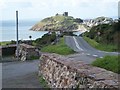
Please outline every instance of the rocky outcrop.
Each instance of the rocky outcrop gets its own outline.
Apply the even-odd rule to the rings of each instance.
[[[69,58],[66,58],[62,56],[54,54],[43,54],[41,57],[39,67],[39,75],[43,75],[44,79],[48,82],[48,85],[52,88],[83,88],[87,90],[90,88],[111,88],[111,90],[117,90],[118,88],[118,74],[112,72],[107,70],[96,67],[91,66],[84,63],[80,61],[69,60]]]

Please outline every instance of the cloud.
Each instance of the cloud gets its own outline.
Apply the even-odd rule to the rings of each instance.
[[[10,5],[5,8],[28,8],[32,6],[33,5],[29,2],[7,2],[6,5]]]
[[[90,17],[94,17],[102,15],[108,16],[112,15],[111,16],[117,15],[117,10],[118,6],[117,8],[118,2],[120,0],[0,0],[0,8],[2,5],[2,8],[1,8],[4,13],[3,12],[5,18],[8,17],[6,18],[10,17],[9,18],[11,17],[7,16],[8,12],[9,13],[14,13],[17,8],[21,14],[21,18],[30,18],[39,17],[44,18],[44,17],[53,15],[57,13],[63,13],[64,11],[68,11],[71,16],[78,17],[83,17],[81,18]],[[6,13],[7,13],[6,15],[5,14]]]
[[[59,6],[64,7],[62,6],[67,7],[79,7],[77,6],[82,7],[80,6],[85,7],[87,5],[88,6],[96,4],[104,4],[102,3],[109,4],[116,3],[120,0],[0,0],[0,6],[3,5],[1,6],[6,5],[6,7],[11,6],[7,3],[19,3],[18,6],[23,5],[21,4],[26,5],[28,4],[26,3],[31,4],[32,4],[33,9],[34,8],[39,7],[41,8],[46,7],[61,7]],[[2,1],[2,5],[1,3]]]
[[[3,0],[0,0],[0,6],[1,8],[0,9],[4,8],[6,6]]]
[[[31,2],[27,2],[24,0],[15,0],[17,1],[13,0],[9,1],[10,0],[5,1],[7,0],[0,0],[0,5],[1,9],[5,9],[14,8],[26,8],[31,7]]]

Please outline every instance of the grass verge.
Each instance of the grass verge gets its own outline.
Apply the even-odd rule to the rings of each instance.
[[[94,40],[84,36],[85,37],[83,37],[85,41],[86,41],[93,47],[100,50],[104,51],[113,52],[118,50],[118,46],[117,45],[109,44],[103,44],[99,43]]]
[[[40,56],[32,56],[31,55],[30,60],[34,60],[39,59]]]
[[[0,42],[1,47],[2,46],[6,45],[11,44],[11,41],[3,41],[5,42]]]
[[[49,90],[49,87],[46,81],[44,80],[42,75],[40,75],[39,78],[40,86],[41,84],[42,88],[46,88],[46,90]]]
[[[119,57],[117,56],[106,56],[103,58],[99,58],[92,62],[92,65],[95,66],[100,67],[113,72],[118,73],[120,74],[120,64],[119,66],[120,62]]]
[[[43,52],[56,53],[62,55],[66,55],[73,54],[75,52],[65,44],[64,39],[65,38],[61,38],[59,43],[58,43],[55,45],[49,45],[42,48],[41,51]]]

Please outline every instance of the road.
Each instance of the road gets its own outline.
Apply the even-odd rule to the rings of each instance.
[[[41,88],[38,77],[38,68],[39,60],[34,60],[32,61],[24,61],[26,62],[19,61],[13,62],[3,63],[2,66],[2,87],[5,88]]]
[[[98,50],[92,47],[80,36],[65,36],[65,41],[67,45],[75,51],[79,53],[78,54],[73,56],[73,55],[69,57],[73,57],[77,60],[81,59],[82,60],[87,63],[90,63],[97,58],[102,58],[106,55],[118,55],[118,53],[116,52],[107,52]]]
[[[31,61],[26,61],[24,62],[20,61],[4,63],[2,65],[2,87],[5,88],[41,88],[38,77],[38,68],[39,60],[35,60]],[[68,46],[71,47],[74,51],[78,52],[78,53],[71,55],[65,56],[71,60],[75,60],[79,61],[77,60],[83,61],[88,64],[89,64],[97,58],[100,57],[98,58],[103,58],[103,56],[108,55],[116,55],[119,53],[113,52],[106,52],[98,50],[90,46],[82,37],[72,36],[65,36],[65,41]]]

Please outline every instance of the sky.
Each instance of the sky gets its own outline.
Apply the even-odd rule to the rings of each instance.
[[[24,20],[42,19],[46,17],[53,16],[57,13],[62,14],[64,12],[68,12],[70,16],[72,16],[76,18],[87,19],[94,18],[102,16],[111,17],[117,17],[118,15],[118,4],[119,0],[0,0],[0,20],[14,20],[16,16],[15,15],[17,9],[19,13],[19,19]]]

